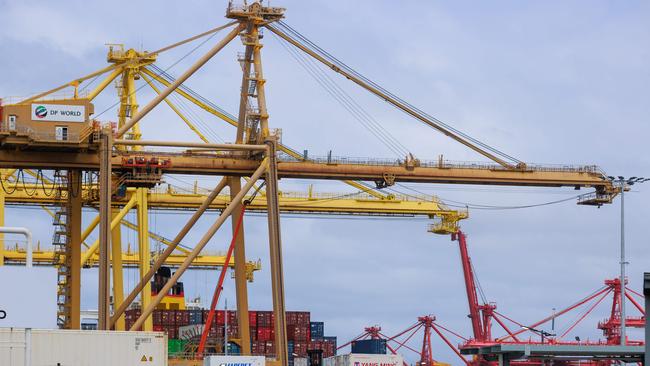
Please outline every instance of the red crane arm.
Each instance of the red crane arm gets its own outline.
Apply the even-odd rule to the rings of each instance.
[[[478,299],[473,270],[472,272],[471,260],[469,256],[467,247],[466,236],[460,229],[456,234],[452,234],[452,240],[457,240],[459,244],[460,253],[466,292],[467,296],[471,322],[474,338],[480,341],[486,341],[482,328]]]
[[[591,295],[564,309],[557,313],[553,315],[547,317],[535,323],[528,326],[527,328],[534,328],[549,321],[554,318],[562,315],[590,301],[608,291],[609,291],[609,287],[603,287],[603,288]],[[522,329],[517,331],[510,335],[505,336],[497,339],[497,342],[502,342],[506,340],[522,333],[528,331],[528,329]]]
[[[202,355],[204,351],[209,331],[211,327],[215,314],[215,309],[219,299],[225,277],[234,248],[242,223],[246,206],[245,203],[242,207],[241,213],[236,226],[227,254],[224,265],[223,265],[215,291],[213,296],[209,313],[205,323],[200,342],[197,351],[198,355]]]

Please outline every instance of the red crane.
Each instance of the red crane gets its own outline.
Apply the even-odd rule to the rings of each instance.
[[[339,346],[337,350],[344,348],[351,344],[355,341],[367,339],[385,339],[387,349],[390,353],[395,354],[403,348],[416,353],[419,357],[418,366],[449,366],[449,364],[438,361],[433,358],[432,343],[432,335],[435,333],[466,365],[470,365],[468,361],[461,355],[459,349],[444,335],[443,331],[459,338],[464,341],[468,341],[468,339],[436,322],[436,318],[431,315],[419,317],[416,323],[390,337],[381,332],[381,326],[376,326],[366,327],[363,333],[350,341]],[[423,330],[423,335],[421,349],[418,350],[408,344],[420,330]],[[403,365],[407,366],[406,361]]]
[[[452,240],[458,241],[469,309],[469,316],[472,326],[473,338],[465,342],[460,348],[473,348],[500,343],[539,344],[588,344],[595,345],[604,344],[613,345],[620,344],[620,307],[622,302],[619,279],[606,280],[604,286],[568,307],[557,312],[541,320],[528,325],[516,321],[497,311],[496,303],[479,302],[477,291],[477,284],[471,261],[468,252],[466,236],[461,230],[452,235]],[[592,341],[580,341],[577,337],[575,342],[562,340],[600,304],[612,294],[612,303],[609,318],[600,322],[597,327],[603,331],[606,340]],[[569,325],[560,335],[552,334],[536,328],[565,314],[583,306],[587,307],[573,323]],[[643,308],[633,295],[643,299],[643,295],[627,287],[626,297],[642,315],[638,317],[626,316],[626,327],[643,328],[645,324],[645,313]],[[499,338],[492,338],[492,322],[493,318],[507,334]],[[526,332],[533,332],[542,337],[540,341],[531,339],[523,340],[518,336]],[[471,362],[478,365],[493,364],[480,356]],[[627,339],[625,344],[632,345],[643,345],[644,341]],[[515,362],[520,365],[540,365],[535,361]],[[519,329],[515,331],[510,330],[506,322],[516,325]],[[598,361],[596,365],[611,364],[606,361]]]

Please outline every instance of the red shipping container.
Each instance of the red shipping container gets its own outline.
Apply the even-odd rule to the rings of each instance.
[[[308,343],[305,341],[297,341],[295,342],[294,343],[294,353],[298,355],[300,357],[305,357],[307,354]]]
[[[275,343],[271,341],[267,341],[265,345],[265,354],[268,355],[275,355]]]
[[[257,340],[262,341],[268,341],[272,340],[272,338],[271,334],[272,328],[264,327],[262,328],[258,328],[256,333],[257,337]]]
[[[296,325],[310,325],[310,312],[296,312]]]
[[[215,324],[223,325],[225,321],[225,314],[224,310],[215,310],[215,312],[212,323]],[[203,324],[207,323],[208,313],[209,315],[209,310],[203,310]]]
[[[162,311],[160,310],[154,310],[152,314],[153,324],[156,325],[161,325],[163,324],[162,319]]]
[[[235,338],[239,336],[239,331],[238,326],[234,325],[233,326],[229,325],[228,326],[228,336],[232,338]]]
[[[175,310],[174,313],[174,324],[181,326],[188,325],[190,316],[189,317],[189,312],[185,310]]]
[[[288,340],[309,342],[310,338],[310,325],[305,326],[295,325],[287,325],[287,338]]]
[[[163,325],[174,325],[175,323],[175,314],[173,310],[161,310],[161,319],[160,324]]]
[[[297,315],[296,317],[296,312],[292,312],[286,312],[286,324],[289,325],[295,325],[296,323]]]
[[[228,324],[231,325],[238,325],[237,312],[233,311],[228,311],[228,315],[227,313],[228,319]]]
[[[266,351],[265,350],[265,343],[266,342],[262,341],[251,342],[251,348],[252,348],[251,352],[256,355],[265,355]]]
[[[257,311],[249,311],[249,326],[253,328],[257,327]]]

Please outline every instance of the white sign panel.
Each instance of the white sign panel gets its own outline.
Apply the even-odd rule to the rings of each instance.
[[[266,366],[266,358],[263,356],[206,356],[204,359],[203,366]]]
[[[56,300],[56,272],[49,268],[28,268],[20,266],[0,266],[0,288],[2,292],[0,296],[0,328],[12,327],[25,328],[56,328],[57,305]]]
[[[70,105],[48,104],[41,104],[35,103],[31,105],[31,117],[33,121],[44,121],[67,122],[85,122],[85,106],[81,105]]]

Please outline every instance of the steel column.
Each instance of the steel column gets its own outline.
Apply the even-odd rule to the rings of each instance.
[[[0,189],[0,227],[5,226],[5,193],[3,189]],[[4,238],[4,234],[0,233],[0,266],[4,266],[4,255],[5,247]],[[5,179],[2,177],[0,177],[0,179]]]
[[[268,155],[269,163],[269,168],[266,175],[266,193],[268,212],[267,216],[268,220],[269,240],[273,306],[275,321],[275,338],[277,361],[283,366],[288,365],[285,303],[282,254],[280,223],[280,213],[278,199],[278,183],[276,154],[277,140],[276,136],[269,136],[266,142],[270,147]]]
[[[251,36],[255,39],[255,43],[253,47],[253,63],[255,72],[255,76],[257,84],[257,96],[260,119],[260,134],[257,138],[258,143],[263,142],[269,134],[268,119],[268,113],[266,105],[265,88],[264,86],[265,82],[263,75],[263,71],[261,59],[261,51],[262,45],[259,41],[259,27],[254,26]]]
[[[250,355],[251,351],[248,306],[247,282],[245,270],[245,264],[246,260],[245,251],[244,221],[242,218],[240,232],[236,239],[234,252],[235,262],[235,273],[236,303],[239,326],[239,336],[241,340],[241,351],[242,355]],[[253,49],[251,45],[246,45],[244,53],[244,61],[242,67],[242,78],[240,90],[240,101],[238,115],[238,120],[235,143],[240,144],[248,140],[246,134],[246,120],[248,101],[248,94],[251,65],[251,60],[253,53]],[[228,181],[230,190],[231,202],[235,202],[234,197],[240,194],[241,188],[241,182],[240,177],[229,177]],[[237,224],[235,219],[241,215],[242,206],[238,205],[234,208],[231,218],[232,232],[234,236]],[[255,26],[250,21],[245,25],[247,37]]]
[[[121,235],[122,229],[121,225],[119,225],[112,229],[112,240],[111,247],[112,255],[111,259],[113,279],[113,309],[117,308],[124,300],[123,270],[122,251],[122,244]],[[120,316],[115,323],[114,329],[120,331],[125,329],[125,320],[124,316]],[[117,215],[119,215],[119,209],[113,208],[112,216],[113,214],[113,221]]]
[[[142,278],[150,271],[150,259],[151,255],[150,248],[150,242],[148,232],[148,214],[147,197],[148,189],[140,187],[136,191],[138,204],[138,224],[139,256],[140,260],[139,267],[140,277]],[[151,285],[148,280],[144,285],[141,294],[141,305],[143,309],[147,308],[151,302]],[[151,316],[148,316],[144,322],[142,329],[144,331],[153,331],[153,320]]]
[[[621,214],[620,231],[620,301],[619,305],[620,309],[620,345],[625,346],[627,342],[626,316],[625,283],[626,278],[625,271],[626,273],[625,242],[625,236],[624,197],[626,186],[626,181],[621,179],[620,183],[621,185],[620,194],[621,198],[621,209],[620,216]]]
[[[98,324],[98,330],[109,330],[110,314],[109,297],[110,299],[110,274],[108,269],[110,260],[109,251],[111,236],[110,222],[111,220],[111,199],[112,193],[111,166],[112,144],[112,132],[110,128],[104,127],[100,136],[100,172],[99,176],[100,190],[100,206],[99,263]]]
[[[238,322],[239,326],[239,337],[241,340],[241,351],[242,355],[250,355],[251,353],[248,306],[247,280],[246,273],[246,265],[244,225],[244,221],[242,218],[240,230],[235,240],[234,258],[236,296]],[[242,193],[240,177],[229,177],[229,182],[231,199],[231,203],[238,203],[233,209],[231,217],[232,231],[234,236],[237,226],[237,219],[241,214],[242,206],[237,202],[236,197]]]
[[[68,223],[67,223],[70,236],[68,253],[69,257],[69,274],[68,281],[69,291],[68,295],[70,310],[70,317],[67,321],[69,329],[80,329],[81,323],[81,306],[80,302],[81,298],[81,251],[82,241],[81,237],[82,233],[82,206],[83,202],[82,191],[82,172],[78,170],[70,170],[68,173]]]
[[[645,313],[650,315],[650,272],[644,272],[643,275],[643,295],[645,295]],[[650,323],[648,320],[646,314],[645,331],[645,350],[644,365],[650,366]]]

